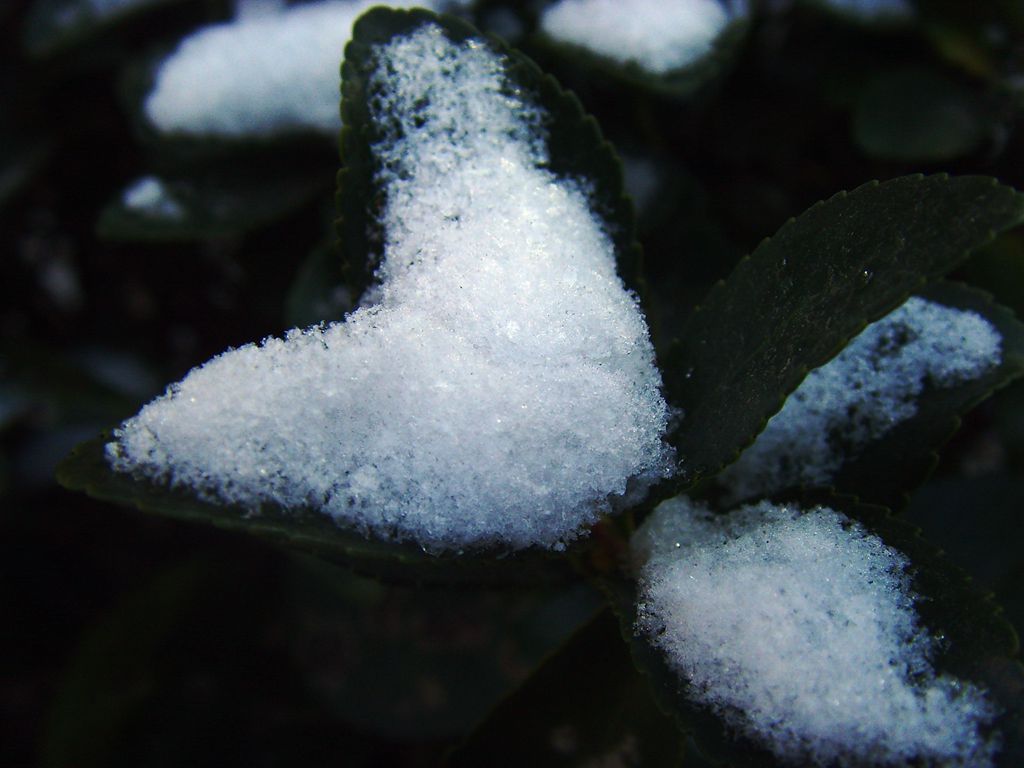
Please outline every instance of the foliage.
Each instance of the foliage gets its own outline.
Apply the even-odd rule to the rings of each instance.
[[[926,387],[913,416],[847,459],[825,487],[780,489],[774,499],[840,510],[910,558],[922,625],[943,640],[936,666],[987,689],[999,708],[999,767],[1024,761],[1024,678],[1015,629],[1024,627],[1020,501],[1024,454],[1024,325],[1024,194],[1024,134],[1017,40],[1024,36],[1024,17],[1015,3],[994,3],[966,22],[957,3],[920,0],[910,18],[874,20],[831,10],[826,2],[754,5],[749,17],[731,23],[706,58],[666,76],[652,76],[542,35],[535,10],[482,0],[441,22],[452,40],[494,32],[489,44],[509,58],[509,79],[544,109],[552,173],[587,180],[591,203],[614,241],[619,276],[639,297],[652,332],[667,399],[678,415],[668,435],[681,471],[630,508],[603,519],[565,552],[485,550],[436,554],[339,526],[316,510],[242,509],[109,468],[103,452],[112,428],[190,368],[224,350],[296,327],[340,320],[371,284],[382,257],[381,190],[372,148],[380,136],[369,107],[372,48],[436,16],[376,10],[363,19],[344,55],[340,137],[299,134],[226,141],[159,135],[139,113],[154,62],[192,28],[229,18],[227,3],[154,0],[103,17],[83,0],[25,0],[0,13],[0,239],[6,256],[0,331],[0,474],[6,597],[15,644],[5,702],[29,701],[16,721],[15,758],[51,765],[301,762],[364,765],[577,765],[778,764],[776,758],[686,699],[678,676],[648,638],[635,632],[637,584],[628,539],[657,502],[682,492],[726,510],[714,477],[750,445],[807,374],[912,295],[981,314],[1003,337],[1001,363],[983,376],[949,389]],[[174,199],[171,207],[130,205],[132,186],[145,178],[160,179]]]

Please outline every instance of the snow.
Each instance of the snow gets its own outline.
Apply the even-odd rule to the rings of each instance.
[[[230,137],[263,136],[299,131],[335,133],[340,129],[340,66],[354,21],[369,8],[382,4],[374,0],[324,0],[275,11],[274,2],[251,0],[239,4],[239,16],[234,21],[204,27],[185,38],[157,70],[154,86],[145,103],[146,118],[161,132]],[[390,2],[393,7],[436,5],[428,0],[424,2]]]
[[[906,557],[838,512],[820,507],[807,511],[762,502],[720,517],[682,496],[661,504],[634,537],[634,554],[641,563],[638,631],[648,635],[685,682],[687,695],[787,761],[820,764],[905,764],[919,757],[931,765],[980,767],[990,765],[994,746],[981,734],[995,713],[976,686],[936,672],[931,661],[938,642],[917,622]]]
[[[414,540],[432,552],[481,545],[562,547],[622,499],[672,471],[672,454],[661,439],[669,416],[647,331],[636,301],[616,274],[613,244],[588,205],[585,183],[555,177],[548,171],[542,109],[526,101],[503,76],[505,60],[477,39],[454,45],[434,24],[380,47],[369,103],[384,137],[375,147],[387,200],[382,216],[386,242],[374,304],[364,304],[341,323],[300,331],[226,352],[200,367],[122,426],[106,450],[114,468],[191,487],[207,498],[256,510],[264,503],[323,510],[345,526],[380,536]]]
[[[982,376],[1001,362],[1001,337],[998,331],[979,314],[912,297],[894,312],[867,327],[833,360],[810,373],[740,459],[717,477],[731,501],[748,499],[802,484],[827,486],[844,461],[917,412],[916,401],[926,386],[949,388]]]
[[[732,14],[720,0],[561,0],[545,9],[541,19],[541,29],[553,39],[583,47],[621,63],[633,62],[653,74],[663,74],[686,66],[709,52],[715,39],[732,18]]]

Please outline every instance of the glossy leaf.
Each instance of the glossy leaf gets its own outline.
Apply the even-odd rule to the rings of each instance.
[[[338,176],[339,231],[347,282],[357,296],[370,284],[383,255],[383,234],[379,218],[385,199],[374,178],[378,165],[371,146],[381,138],[370,116],[368,103],[372,96],[368,82],[374,69],[373,47],[430,21],[440,24],[450,38],[456,41],[485,36],[471,26],[451,16],[439,17],[424,10],[402,11],[375,9],[359,18],[346,51],[342,72],[342,116],[341,151],[343,167]],[[619,274],[629,288],[640,289],[640,251],[634,237],[635,226],[631,202],[624,195],[621,166],[611,146],[603,138],[595,120],[585,113],[576,96],[562,89],[553,78],[543,73],[530,59],[494,38],[486,38],[487,44],[507,58],[505,76],[546,112],[548,167],[556,176],[586,181],[592,210],[601,216],[615,245]]]
[[[683,410],[684,418],[671,437],[679,452],[684,480],[690,482],[717,472],[751,442],[809,370],[829,360],[860,330],[963,261],[969,253],[1024,220],[1024,196],[986,177],[909,176],[882,183],[871,183],[818,204],[785,225],[738,265],[728,279],[716,285],[685,325],[680,337],[662,363],[669,402]]]
[[[916,605],[920,623],[934,637],[941,639],[933,663],[938,672],[976,683],[985,690],[1000,712],[994,725],[1003,743],[995,764],[1001,768],[1019,765],[1024,744],[1024,668],[1016,658],[1019,648],[1018,636],[988,595],[980,591],[962,570],[945,559],[938,548],[922,538],[917,528],[891,515],[886,509],[826,493],[808,493],[788,499],[807,509],[821,503],[861,523],[867,530],[907,556],[911,563],[912,589],[923,598]],[[681,730],[693,736],[700,750],[713,760],[737,766],[768,766],[781,764],[759,744],[729,728],[711,712],[694,704],[687,696],[685,683],[668,663],[663,653],[641,635],[635,634],[637,592],[635,584],[625,579],[608,580],[603,585],[630,640],[634,661],[648,677],[662,707],[673,714]]]
[[[488,551],[466,553],[428,554],[415,545],[367,538],[357,531],[340,527],[327,515],[315,510],[284,510],[268,504],[255,513],[239,507],[199,500],[190,490],[114,471],[106,461],[104,451],[110,436],[102,435],[80,445],[58,466],[57,479],[66,488],[84,492],[95,498],[167,517],[243,532],[349,567],[358,572],[386,580],[403,582],[495,584],[532,584],[571,579],[572,569],[565,555],[546,551],[526,550],[515,553]]]
[[[983,376],[952,387],[927,387],[916,400],[916,413],[912,418],[898,424],[845,463],[836,475],[834,485],[839,492],[858,496],[867,501],[901,509],[906,503],[908,494],[924,480],[938,461],[937,451],[958,428],[961,416],[995,391],[1024,374],[1024,327],[1010,311],[993,303],[985,293],[957,283],[939,282],[920,294],[925,298],[949,307],[976,312],[990,322],[1000,333],[1002,340],[1000,364]]]

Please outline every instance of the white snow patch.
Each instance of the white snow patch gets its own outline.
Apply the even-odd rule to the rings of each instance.
[[[148,216],[169,219],[177,219],[182,217],[185,211],[161,179],[151,176],[145,176],[136,181],[123,192],[122,202],[128,209]]]
[[[634,62],[644,69],[656,74],[663,74],[690,64],[709,52],[715,39],[733,17],[721,0],[561,0],[545,9],[541,19],[541,29],[554,39],[583,47],[619,62]]]
[[[325,0],[289,8],[276,13],[264,2],[257,7],[244,6],[245,11],[237,20],[202,28],[184,39],[173,53],[159,65],[154,87],[144,103],[147,117],[159,131],[234,137],[306,130],[333,133],[340,129],[340,66],[354,21],[365,11],[382,3],[375,0]],[[425,0],[421,2],[388,2],[391,7],[433,6],[437,3]]]
[[[224,353],[194,371],[121,427],[107,453],[113,466],[196,488],[207,497],[255,509],[263,502],[321,509],[349,527],[415,541],[432,550],[484,544],[560,547],[609,509],[617,498],[671,472],[672,453],[662,441],[668,415],[647,329],[637,304],[616,274],[613,246],[580,187],[543,169],[547,161],[540,109],[524,100],[504,77],[505,60],[476,39],[455,45],[432,23],[380,49],[371,109],[385,137],[375,148],[388,194],[383,218],[386,244],[376,305],[359,307],[342,323],[300,331]]]
[[[979,314],[912,297],[894,312],[867,327],[833,360],[810,373],[739,460],[717,476],[730,501],[749,499],[800,484],[828,484],[845,460],[917,412],[916,399],[926,386],[951,387],[982,376],[1001,363],[1001,336],[997,330]]]
[[[931,660],[937,642],[917,622],[906,557],[838,512],[820,507],[807,512],[762,502],[719,517],[682,496],[662,504],[634,537],[634,552],[642,562],[638,631],[646,633],[685,681],[690,696],[772,750],[782,760],[820,764],[907,764],[916,757],[936,765],[978,768],[991,764],[994,747],[980,732],[995,716],[982,691],[971,684],[935,672]]]

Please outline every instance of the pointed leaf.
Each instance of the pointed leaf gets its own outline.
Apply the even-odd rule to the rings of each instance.
[[[643,678],[635,672],[614,616],[606,610],[573,636],[560,651],[549,658],[520,688],[499,704],[450,756],[447,764],[454,768],[464,766],[574,766],[613,765],[674,766],[679,764],[681,739],[672,723],[657,707]]]
[[[65,488],[84,492],[95,498],[184,521],[213,525],[223,529],[240,531],[349,567],[358,572],[386,580],[403,582],[493,584],[534,584],[569,579],[573,570],[564,554],[529,550],[507,555],[491,552],[432,555],[413,545],[371,539],[356,531],[340,527],[327,514],[314,510],[283,510],[268,504],[255,513],[242,508],[200,500],[189,490],[114,471],[105,459],[105,446],[111,438],[108,433],[78,446],[57,468],[57,479]]]
[[[547,501],[550,485],[547,468],[529,469],[531,481],[515,486],[537,491],[537,520],[508,500],[494,501],[494,497],[477,495],[434,481],[435,475],[452,476],[464,486],[487,486],[487,482],[465,483],[462,472],[466,461],[462,450],[463,434],[475,435],[478,425],[456,423],[457,434],[438,418],[423,420],[421,381],[411,383],[410,391],[415,397],[409,411],[398,410],[396,418],[403,419],[396,427],[425,423],[441,435],[440,444],[452,447],[450,454],[437,455],[417,448],[409,453],[422,464],[411,463],[428,476],[425,483],[419,477],[394,476],[404,447],[387,447],[392,455],[359,454],[366,446],[355,446],[350,466],[336,467],[334,454],[323,456],[324,465],[336,473],[327,477],[340,490],[321,493],[312,488],[320,483],[309,481],[306,474],[282,461],[278,467],[255,478],[253,495],[246,497],[256,509],[250,514],[236,507],[218,507],[210,501],[213,497],[233,498],[226,490],[232,480],[215,477],[213,485],[199,470],[188,481],[200,489],[192,498],[182,482],[170,488],[163,481],[151,482],[142,475],[165,476],[140,462],[136,467],[139,476],[117,476],[104,459],[103,439],[84,446],[62,469],[61,478],[67,486],[83,489],[99,497],[173,516],[201,520],[228,527],[240,528],[352,564],[354,568],[377,574],[396,575],[398,571],[407,571],[410,578],[440,581],[464,579],[530,581],[541,572],[547,576],[565,574],[567,566],[549,567],[554,558],[548,553],[526,552],[517,557],[503,557],[510,546],[563,548],[565,540],[572,540],[583,523],[594,521],[606,494],[622,494],[622,488],[610,486],[597,497],[585,486],[583,498],[566,502],[556,496],[553,504]],[[555,106],[539,110],[552,160],[538,156],[532,161],[587,187],[586,201],[608,227],[612,241],[620,243],[619,255],[634,256],[629,202],[622,196],[618,165],[609,148],[601,140],[592,119],[584,118],[577,102],[559,90],[551,80],[540,75],[536,67],[524,59],[509,54],[491,59],[502,68],[500,80],[495,75],[494,83],[514,90],[529,89],[543,108],[546,97]],[[345,157],[350,166],[342,175],[342,205],[357,206],[364,221],[374,223],[364,210],[377,204],[380,195],[367,187],[365,199],[358,196],[344,179],[359,180],[359,169],[368,170],[374,161],[372,134],[388,130],[387,125],[375,125],[370,119],[369,103],[381,94],[365,93],[370,84],[381,82],[372,75],[382,67],[377,47],[387,45],[393,38],[431,22],[454,42],[472,40],[471,48],[482,47],[474,29],[460,22],[421,11],[399,12],[377,9],[363,17],[356,28],[345,65],[345,109],[357,116],[347,124],[348,144],[356,148]],[[293,409],[291,400],[303,396],[305,383],[298,364],[279,365],[279,361],[270,361],[289,390],[288,396],[256,409],[271,416],[257,428],[252,421],[237,421],[225,429],[236,445],[249,440],[254,429],[270,431],[275,446],[284,448],[295,432],[283,417],[321,422],[321,410]],[[284,487],[297,475],[311,486],[292,502],[297,509],[286,513],[270,504],[261,505],[258,499],[277,498],[287,494],[272,495],[278,478]],[[517,452],[497,454],[472,470],[477,478],[500,472],[507,461],[514,463],[522,456],[532,459],[535,452],[532,443]],[[472,555],[459,553],[435,557],[425,554],[415,547],[394,545],[390,537],[416,540],[434,545],[435,550],[449,550],[466,541],[481,542]],[[330,516],[304,507],[312,499],[330,498],[335,505],[333,513],[349,522],[347,531],[340,528]],[[183,398],[175,400],[181,389],[171,391],[168,398],[186,423],[195,418]],[[233,386],[230,381],[251,383],[247,367],[228,375],[228,385],[217,379],[214,387]],[[387,423],[393,409],[391,402],[380,404],[382,415],[369,428],[380,430],[380,419]],[[420,356],[404,366],[414,375],[431,376],[433,371],[423,372]],[[342,243],[358,242],[365,231],[347,219],[346,227],[355,227],[354,236],[343,236]],[[559,442],[548,447],[560,459],[562,449],[573,438],[555,434]],[[418,445],[431,446],[433,438],[408,437],[398,429],[398,442],[416,440]],[[309,441],[316,446],[331,445],[339,436],[330,433],[324,441],[315,436]],[[489,513],[484,522],[491,526],[479,534],[471,523]],[[526,530],[517,541],[508,531],[514,521]],[[388,374],[390,359],[382,357],[372,364]],[[461,518],[447,517],[445,513],[453,499]],[[567,199],[582,213],[585,198],[573,196]],[[271,344],[253,349],[255,354],[273,356],[267,349],[278,349]],[[656,452],[661,452],[660,437],[654,429],[650,435]],[[499,174],[506,167],[496,157],[488,159]],[[368,529],[389,541],[364,539]],[[371,312],[358,315],[369,325],[377,319]],[[466,508],[470,504],[502,505],[494,509]],[[318,354],[332,347],[325,343],[311,348]],[[295,334],[289,338],[306,340],[317,334],[312,332],[303,336]],[[579,517],[562,520],[562,512],[575,512]],[[561,308],[560,294],[553,294],[556,311]],[[533,405],[523,405],[532,417],[536,412]],[[532,429],[522,437],[531,440],[537,435]],[[455,365],[453,375],[457,381],[462,371]],[[504,480],[500,489],[521,479]],[[236,411],[227,406],[222,412],[235,416]],[[547,208],[547,199],[538,200],[539,208]],[[506,379],[510,384],[516,380],[514,370]],[[225,472],[245,472],[236,465]],[[539,572],[528,565],[535,560],[540,568]],[[447,382],[443,380],[439,389],[447,392]],[[605,284],[605,276],[590,272]],[[498,437],[497,445],[502,448],[505,437]],[[465,378],[474,376],[476,371],[468,369]],[[601,235],[597,226],[591,227],[595,236]],[[631,415],[631,408],[615,409]],[[565,504],[565,509],[551,508],[555,504]],[[420,484],[427,490],[416,496]],[[653,367],[642,372],[654,376]],[[464,404],[452,402],[452,407],[462,408]],[[568,482],[580,485],[574,475]],[[382,471],[374,462],[387,464]],[[372,186],[373,177],[362,179]],[[401,329],[402,335],[410,335],[409,329]],[[432,379],[422,387],[434,387]],[[542,533],[533,535],[533,528],[541,529]],[[505,50],[495,43],[499,55]],[[563,528],[550,529],[549,522]],[[441,344],[448,344],[448,337],[442,337]],[[420,503],[426,510],[418,515]],[[548,179],[547,174],[538,174],[538,178]],[[272,470],[274,477],[263,480]],[[438,409],[443,412],[447,398]],[[232,447],[226,454],[235,455]]]
[[[924,480],[938,461],[937,451],[958,428],[961,416],[998,389],[1024,374],[1024,327],[1010,311],[994,303],[984,292],[951,282],[939,282],[920,293],[924,298],[952,308],[972,311],[983,317],[998,330],[1002,338],[1001,363],[981,377],[948,387],[927,387],[915,401],[916,412],[911,418],[898,424],[845,463],[836,475],[834,485],[840,493],[856,495],[865,500],[896,508],[905,506],[908,494]]]
[[[936,671],[979,685],[998,709],[994,727],[1001,741],[995,765],[1002,767],[1018,766],[1024,746],[1024,668],[1016,658],[1019,649],[1018,638],[989,595],[979,591],[964,572],[946,560],[938,548],[921,538],[919,529],[891,515],[885,508],[859,503],[849,498],[825,493],[808,493],[790,500],[807,510],[819,504],[840,512],[863,525],[867,531],[908,557],[911,564],[911,589],[922,598],[914,603],[920,624],[937,642],[933,663]],[[693,735],[700,750],[713,759],[739,766],[781,765],[761,744],[737,733],[709,711],[687,697],[686,683],[645,635],[633,632],[637,619],[637,585],[626,579],[606,579],[602,585],[631,640],[632,655],[639,669],[647,675],[661,706],[673,714],[682,731]]]
[[[826,362],[868,323],[889,312],[926,283],[940,277],[998,233],[1024,221],[1024,196],[985,177],[938,177],[909,176],[882,183],[871,183],[818,204],[787,224],[740,263],[727,280],[717,285],[688,321],[663,365],[668,399],[685,413],[673,437],[681,460],[684,479],[691,482],[716,472],[749,444],[809,370]]]
[[[407,12],[372,10],[359,19],[343,63],[341,153],[344,166],[338,175],[339,233],[348,285],[357,297],[370,285],[383,254],[382,211],[383,193],[374,178],[378,166],[371,147],[381,136],[369,113],[369,101],[373,96],[368,83],[373,71],[372,47],[415,28],[428,19],[438,22],[454,42],[482,34],[453,16],[440,17],[419,9]],[[508,59],[504,75],[548,113],[545,124],[550,170],[559,177],[585,180],[592,210],[601,216],[615,245],[619,273],[629,289],[640,289],[640,252],[634,236],[635,226],[632,207],[623,190],[621,165],[610,144],[604,139],[595,120],[584,112],[576,96],[562,89],[552,77],[543,73],[532,60],[493,37],[487,43]]]

